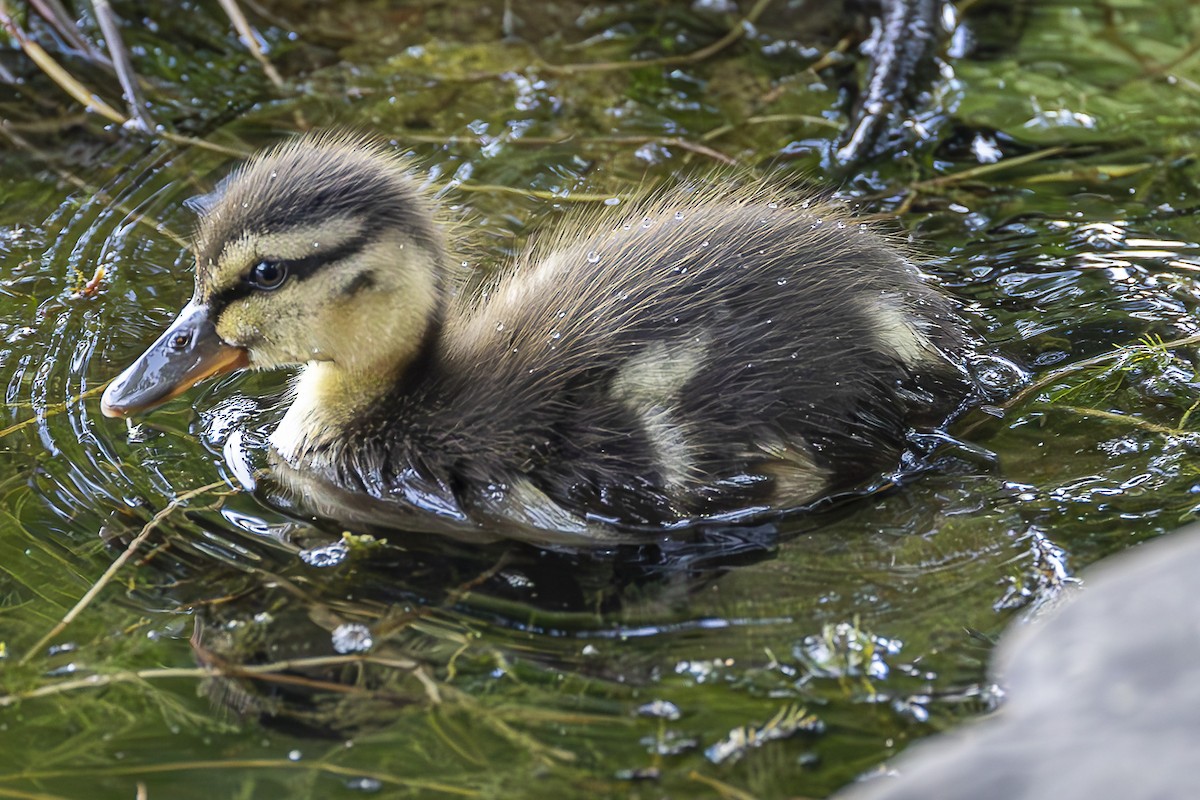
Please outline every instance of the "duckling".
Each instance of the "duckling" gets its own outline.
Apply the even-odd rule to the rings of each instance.
[[[208,377],[242,368],[300,367],[287,411],[269,439],[281,467],[329,486],[353,505],[356,497],[470,527],[546,531],[585,538],[597,530],[656,530],[807,506],[895,468],[912,425],[937,424],[959,405],[972,386],[967,367],[973,341],[952,300],[930,285],[894,244],[826,204],[772,199],[767,187],[683,189],[661,193],[627,210],[591,212],[542,236],[482,291],[466,292],[432,203],[410,176],[407,163],[370,139],[308,134],[252,158],[197,204],[195,294],[166,332],[105,390],[102,413],[117,418],[148,410]]]

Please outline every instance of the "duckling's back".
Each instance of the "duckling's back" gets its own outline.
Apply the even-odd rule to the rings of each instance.
[[[751,194],[732,198],[660,198],[623,219],[595,224],[587,236],[576,225],[545,239],[482,295],[449,311],[438,351],[420,384],[405,387],[392,402],[407,430],[390,461],[419,466],[469,511],[532,520],[533,527],[571,527],[586,519],[642,526],[757,509],[797,507],[895,468],[909,425],[939,422],[960,403],[968,387],[964,365],[970,342],[952,302],[930,286],[889,242],[825,207],[778,203]]]

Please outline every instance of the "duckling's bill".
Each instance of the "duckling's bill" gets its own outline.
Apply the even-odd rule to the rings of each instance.
[[[101,410],[108,417],[127,417],[153,408],[175,397],[205,379],[249,366],[249,356],[247,350],[225,343],[217,333],[210,307],[193,301],[186,306],[167,330],[132,364],[107,387],[101,399]]]

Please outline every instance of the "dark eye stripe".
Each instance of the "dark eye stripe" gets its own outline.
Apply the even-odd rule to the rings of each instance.
[[[328,265],[341,261],[358,253],[372,240],[367,234],[360,234],[340,243],[332,249],[315,249],[312,255],[297,259],[280,259],[265,255],[255,261],[248,269],[240,281],[214,293],[209,300],[209,304],[214,310],[218,310],[237,300],[262,291],[251,284],[249,278],[250,272],[260,261],[270,261],[286,269],[289,280],[304,281]]]

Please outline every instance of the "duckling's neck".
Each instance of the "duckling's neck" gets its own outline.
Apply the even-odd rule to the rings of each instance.
[[[293,465],[325,466],[337,459],[345,446],[359,444],[349,440],[352,426],[393,391],[423,379],[436,350],[445,300],[441,243],[406,250],[404,240],[366,250],[358,258],[359,269],[376,289],[355,295],[328,313],[325,327],[309,334],[321,356],[303,366],[294,384],[292,404],[269,441],[276,451]],[[403,270],[395,267],[400,253],[407,258]]]
[[[324,463],[334,458],[337,444],[345,441],[348,428],[368,409],[379,402],[397,379],[397,370],[381,369],[375,372],[349,371],[331,362],[313,362],[302,368],[293,385],[293,402],[270,439],[272,445],[289,463],[309,462]]]

